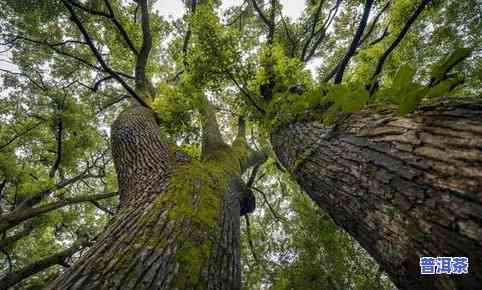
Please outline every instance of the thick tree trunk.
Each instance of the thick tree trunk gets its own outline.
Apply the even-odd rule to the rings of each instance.
[[[272,144],[281,163],[290,170],[293,176],[310,197],[333,218],[335,222],[355,238],[380,264],[396,285],[402,289],[481,289],[482,279],[482,100],[448,100],[432,106],[426,106],[408,117],[398,117],[394,110],[367,109],[351,115],[334,129],[329,129],[317,122],[304,122],[291,124],[275,131],[272,136]],[[423,256],[469,256],[470,269],[468,275],[420,275],[419,259]]]
[[[236,182],[228,178],[225,188],[214,183],[222,183],[221,178],[211,176],[208,169],[204,170],[203,165],[171,151],[160,136],[160,130],[151,111],[141,106],[135,106],[121,114],[114,124],[112,131],[112,149],[118,177],[120,198],[120,208],[114,219],[90,250],[70,269],[50,285],[50,289],[240,289],[239,219],[240,213],[238,190]],[[203,174],[208,174],[204,179],[199,177]],[[222,187],[224,192],[217,192]]]

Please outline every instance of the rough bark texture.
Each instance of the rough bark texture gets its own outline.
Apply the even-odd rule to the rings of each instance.
[[[208,229],[191,216],[180,211],[181,205],[172,199],[167,202],[163,199],[177,168],[191,162],[186,157],[172,152],[161,138],[159,128],[152,113],[147,109],[140,106],[135,106],[121,114],[114,124],[112,131],[112,150],[118,176],[121,199],[120,209],[111,223],[89,251],[70,269],[50,285],[48,289],[236,289],[240,289],[239,226],[239,198],[235,182],[230,182],[225,191],[218,194],[219,207],[217,224]],[[203,197],[202,187],[194,183],[189,194],[189,200],[195,201]],[[191,204],[194,211],[203,210],[197,203]]]
[[[351,115],[334,129],[329,129],[318,122],[304,122],[291,124],[278,129],[272,134],[272,144],[281,163],[290,170],[297,181],[306,192],[318,205],[329,213],[336,223],[350,234],[377,260],[393,281],[401,289],[464,289],[468,290],[481,289],[482,279],[482,100],[470,100],[446,101],[430,106],[425,106],[410,116],[400,117],[391,109],[367,109]],[[423,256],[469,256],[469,275],[420,275],[419,259]]]

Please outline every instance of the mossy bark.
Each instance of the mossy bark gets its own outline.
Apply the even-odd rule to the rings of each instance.
[[[369,108],[349,116],[334,128],[329,129],[317,121],[295,123],[279,128],[272,134],[272,144],[281,163],[290,170],[293,176],[310,197],[333,218],[335,222],[355,238],[380,264],[399,288],[408,290],[421,289],[479,289],[482,281],[482,100],[478,99],[443,101],[434,105],[421,107],[418,111],[406,117],[399,117],[394,109]],[[468,275],[420,275],[419,259],[423,256],[469,256],[470,267]]]
[[[48,287],[48,289],[228,289],[240,289],[240,253],[239,231],[240,207],[239,202],[240,190],[233,173],[225,160],[215,158],[206,162],[192,160],[186,155],[174,152],[162,138],[153,113],[149,109],[139,106],[133,106],[121,114],[112,126],[112,151],[119,182],[120,208],[112,221],[85,255]]]

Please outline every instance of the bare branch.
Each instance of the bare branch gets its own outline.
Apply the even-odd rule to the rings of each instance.
[[[39,88],[40,89],[44,90],[45,88],[45,87],[28,75],[24,73],[20,72],[12,72],[12,71],[0,68],[0,72],[2,72],[13,75],[18,76],[24,77],[35,86]]]
[[[47,195],[56,190],[62,189],[79,181],[87,178],[91,178],[94,176],[88,173],[88,168],[78,175],[68,179],[62,181],[53,186],[43,190],[35,193],[30,197],[24,200],[16,209],[22,209],[34,206],[35,205],[40,202],[43,197]]]
[[[245,4],[248,3],[248,0],[244,0],[242,4],[239,7],[239,14],[235,17],[229,22],[224,26],[230,26],[232,25],[242,18],[243,13],[245,12],[244,7]]]
[[[109,19],[115,26],[126,43],[128,48],[135,54],[138,53],[127,32],[121,24],[115,17],[114,12],[110,3],[108,0],[103,0],[107,8],[109,13],[104,12],[95,10],[83,5],[77,1],[73,0],[68,1],[74,6],[92,15],[100,16]]]
[[[77,1],[75,0],[67,0],[71,3],[70,4],[88,13],[93,15],[100,16],[107,18],[110,18],[110,15],[102,11],[95,10],[83,5]]]
[[[253,98],[250,92],[247,90],[242,86],[239,83],[232,73],[231,71],[225,70],[225,72],[230,79],[232,80],[235,85],[240,91],[247,99],[260,113],[265,114],[266,112],[264,109],[259,106]]]
[[[112,106],[119,103],[124,100],[130,97],[128,95],[124,95],[104,105],[100,108],[97,110],[96,114],[98,114],[102,112]]]
[[[102,83],[112,79],[115,77],[112,75],[108,75],[110,76],[107,76],[99,80],[94,84],[93,89],[94,92],[97,92],[99,88]]]

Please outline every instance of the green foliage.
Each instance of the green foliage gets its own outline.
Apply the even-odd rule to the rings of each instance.
[[[448,57],[440,62],[434,65],[431,71],[431,75],[434,80],[442,81],[447,78],[447,75],[454,66],[458,64],[462,61],[469,57],[472,52],[471,48],[458,48],[451,53]]]
[[[195,108],[193,104],[193,99],[187,96],[174,87],[165,83],[159,83],[157,96],[152,105],[158,114],[161,126],[169,136],[178,136],[182,134],[189,136],[190,135],[197,135],[196,128],[193,124],[193,116]]]
[[[435,99],[443,96],[449,94],[453,87],[464,80],[462,75],[458,75],[448,77],[447,74],[459,63],[470,55],[471,49],[461,48],[456,50],[446,58],[433,65],[430,82],[435,85],[423,85],[419,82],[413,81],[416,74],[416,69],[409,65],[405,65],[401,66],[389,87],[384,87],[375,94],[374,98],[379,101],[393,103],[399,106],[399,111],[401,115],[405,115],[415,110],[422,100],[425,98]]]
[[[338,228],[329,217],[304,194],[300,190],[287,176],[279,175],[272,164],[264,168],[269,178],[259,181],[255,186],[264,192],[265,198],[257,191],[258,210],[250,216],[250,237],[248,237],[245,226],[242,235],[243,254],[242,259],[244,267],[243,280],[243,289],[258,289],[262,286],[267,289],[277,290],[300,289],[358,289],[362,290],[379,289],[395,289],[375,263],[348,234]],[[253,248],[248,244],[251,237]]]
[[[341,110],[342,112],[351,113],[355,112],[359,110],[367,103],[369,98],[369,94],[362,84],[356,83],[351,83],[347,84],[334,85],[328,89],[327,97],[327,101],[334,103],[324,115],[324,123],[330,124],[334,122],[336,117],[336,113]]]

